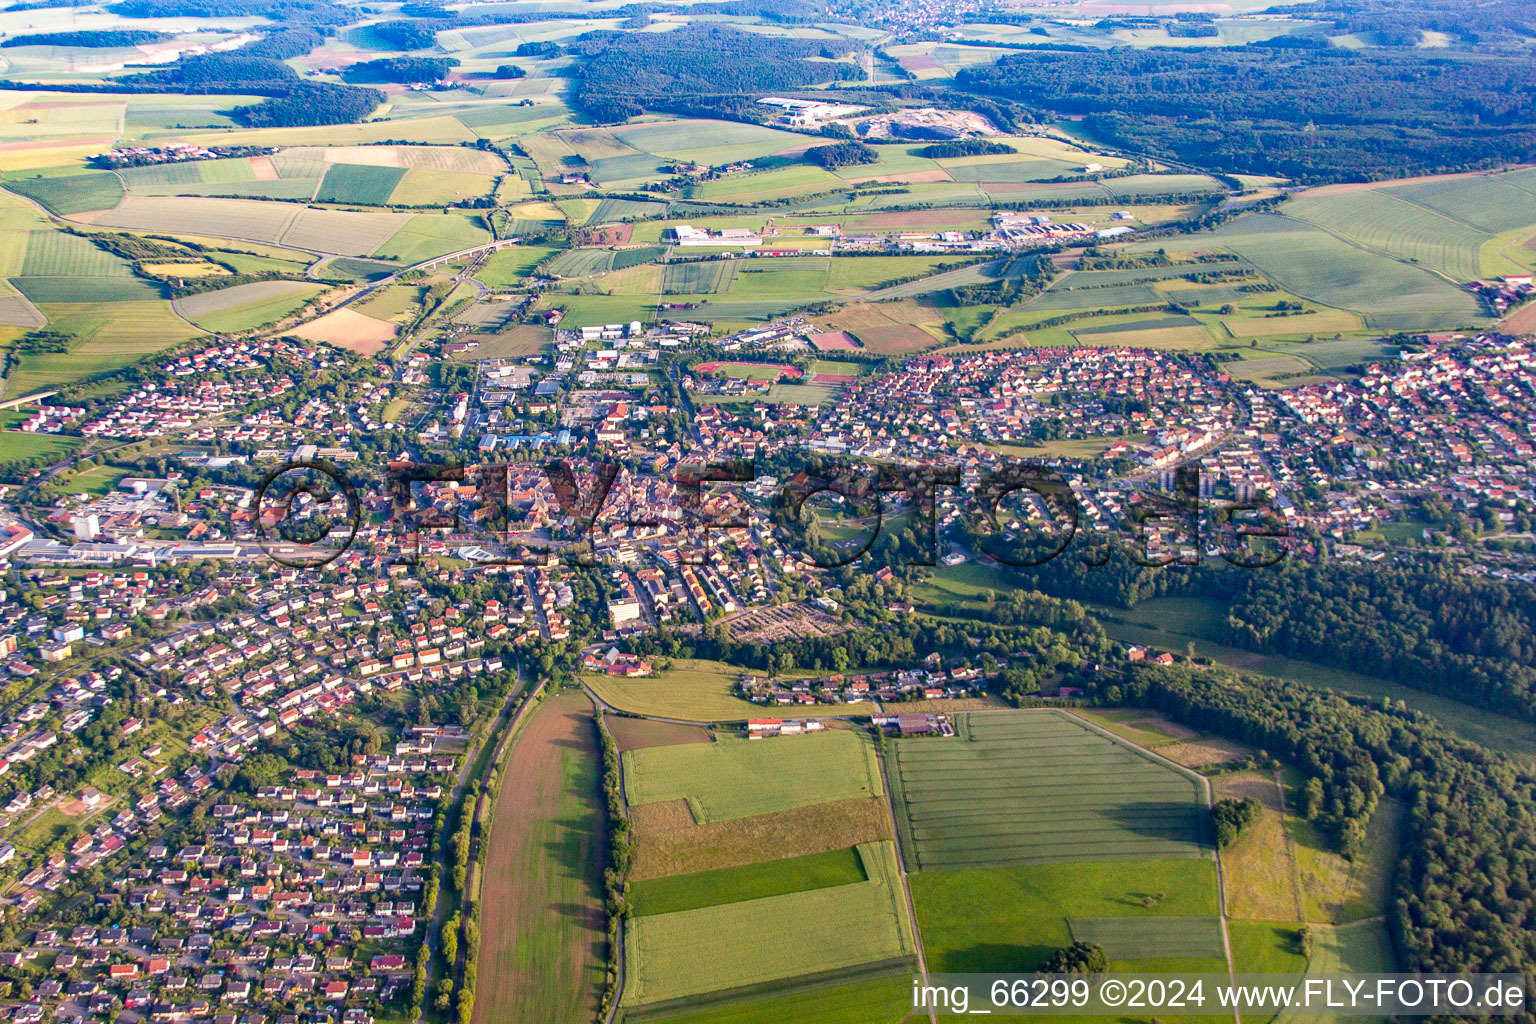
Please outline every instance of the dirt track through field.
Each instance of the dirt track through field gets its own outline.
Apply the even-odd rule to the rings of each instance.
[[[561,1024],[594,1020],[603,982],[606,926],[601,887],[605,840],[600,785],[600,761],[590,703],[584,695],[572,694],[550,699],[533,713],[513,742],[502,776],[481,892],[482,938],[473,1024],[537,1021]]]

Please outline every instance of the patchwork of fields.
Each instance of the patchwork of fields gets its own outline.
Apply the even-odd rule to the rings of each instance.
[[[842,730],[759,742],[720,732],[709,738],[649,723],[644,731],[625,726],[630,738],[622,757],[635,844],[631,894],[635,910],[625,929],[626,981],[623,1004],[626,1021],[690,1020],[693,1014],[754,1014],[754,1008],[783,999],[803,1000],[809,1018],[849,997],[911,971],[916,946],[872,741],[867,733]],[[709,935],[713,955],[700,957],[699,937]]]

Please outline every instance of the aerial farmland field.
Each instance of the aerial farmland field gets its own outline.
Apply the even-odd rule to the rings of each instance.
[[[1073,718],[1049,710],[969,715],[967,736],[948,742],[898,741],[892,783],[909,871],[1089,860],[1196,858],[1208,856],[1203,794],[1197,782],[1141,752],[1097,733]]]
[[[1471,281],[1481,273],[1480,248],[1492,236],[1472,226],[1421,205],[1399,198],[1396,190],[1382,189],[1297,199],[1285,207],[1286,214],[1312,223],[1369,249],[1433,270],[1457,282]]]
[[[9,389],[19,394],[62,383],[75,381],[132,364],[145,356],[199,335],[201,331],[174,315],[167,300],[157,300],[52,302],[38,305],[53,329],[77,336],[67,353],[44,353],[27,356],[20,369],[8,377]]]
[[[480,960],[483,978],[473,1021],[494,1024],[510,1020],[573,1020],[593,1016],[601,990],[605,951],[600,879],[604,852],[599,759],[590,702],[577,693],[553,698],[535,709],[512,745],[496,806],[481,894],[484,904]]]
[[[626,934],[626,962],[630,965],[625,1004],[640,1006],[869,965],[899,964],[914,952],[906,903],[900,891],[895,853],[888,842],[865,844],[857,851],[869,880],[684,911],[634,918]],[[701,959],[697,940],[708,934],[714,955]]]
[[[402,226],[378,245],[371,255],[392,260],[407,265],[488,242],[491,236],[477,216],[469,215],[423,213],[408,218]]]
[[[746,670],[714,661],[679,659],[655,678],[629,678],[588,675],[583,679],[604,701],[623,711],[696,721],[738,721],[759,715],[759,706],[734,695],[736,681]]]
[[[708,823],[786,810],[804,805],[878,795],[882,789],[871,743],[865,734],[844,730],[833,730],[794,738],[794,742],[757,742],[738,737],[720,737],[712,744],[692,744],[630,751],[624,755],[626,788],[631,803],[638,805],[686,798],[697,822]]]
[[[89,211],[112,209],[123,199],[122,183],[115,175],[105,172],[86,172],[49,177],[30,177],[7,181],[6,187],[39,203],[55,214],[68,215]]]
[[[334,163],[329,166],[315,196],[318,202],[380,206],[387,204],[396,186],[407,173],[401,168],[375,165]]]
[[[119,205],[91,221],[92,225],[182,235],[200,235],[276,244],[288,227],[304,208],[295,204],[224,198],[130,196]]]
[[[206,330],[222,333],[234,333],[252,329],[283,318],[301,307],[325,289],[321,285],[289,281],[263,281],[201,293],[176,300],[172,305],[179,314]]]

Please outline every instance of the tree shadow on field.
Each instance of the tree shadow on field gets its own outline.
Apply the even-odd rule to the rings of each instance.
[[[1105,821],[1117,828],[1139,837],[1188,845],[1192,854],[1209,845],[1209,813],[1205,809],[1187,801],[1140,801],[1105,809],[1100,812]]]
[[[944,953],[941,963],[929,963],[929,970],[942,973],[1017,973],[1033,971],[1046,962],[1057,950],[1054,946],[1042,944],[980,943]]]

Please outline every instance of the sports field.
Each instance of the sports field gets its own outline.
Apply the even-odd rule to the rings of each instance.
[[[1141,752],[1108,738],[1064,714],[1051,710],[968,715],[964,737],[945,741],[896,741],[892,783],[908,870],[952,869],[1084,860],[1202,857],[1208,853],[1203,795],[1197,782]]]
[[[706,823],[770,813],[806,805],[878,795],[882,790],[872,742],[862,733],[845,730],[831,731],[759,742],[741,737],[718,737],[714,743],[638,749],[623,754],[627,796],[634,805],[685,799],[696,821]]]

